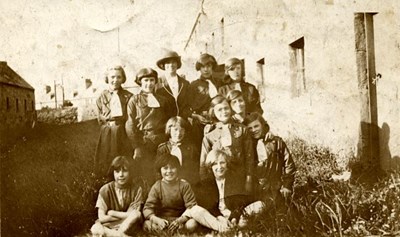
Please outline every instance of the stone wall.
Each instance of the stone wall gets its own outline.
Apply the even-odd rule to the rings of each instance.
[[[245,59],[246,80],[258,86],[263,97],[264,116],[269,120],[272,129],[283,136],[295,135],[311,142],[329,146],[333,152],[347,158],[356,152],[356,147],[359,137],[361,103],[359,93],[355,52],[354,12],[378,12],[374,17],[375,56],[376,72],[383,76],[377,81],[378,123],[380,130],[380,145],[382,166],[390,168],[395,160],[400,160],[400,98],[399,94],[400,82],[399,78],[400,72],[400,37],[398,29],[400,1],[388,0],[383,4],[379,1],[345,1],[341,0],[329,1],[288,1],[256,0],[244,7],[239,3],[231,4],[225,1],[206,0],[204,4],[205,15],[202,16],[183,58],[202,52],[207,52],[215,55],[219,63],[223,63],[227,58],[236,57]],[[293,84],[290,51],[290,44],[304,37],[304,66],[296,69],[305,71],[305,87],[300,95],[294,96],[292,92]],[[193,71],[193,65],[187,63],[180,69],[182,73],[193,72],[187,78],[196,78],[199,74]],[[257,64],[262,58],[265,63],[262,65]]]
[[[58,125],[65,124],[69,124],[78,122],[77,117],[77,108],[73,107],[67,107],[65,108],[51,109],[45,108],[37,111],[37,118],[38,122],[53,124],[60,124]]]

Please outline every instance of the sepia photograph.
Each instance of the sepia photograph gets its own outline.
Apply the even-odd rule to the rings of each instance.
[[[362,236],[400,236],[400,0],[45,0],[0,0],[0,197],[0,236],[86,237],[127,236],[223,237]]]

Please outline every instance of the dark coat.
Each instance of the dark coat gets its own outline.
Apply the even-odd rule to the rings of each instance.
[[[209,87],[208,83],[206,79],[200,78],[190,83],[190,88],[192,99],[190,100],[192,109],[194,113],[201,114],[204,112],[209,112],[209,111],[211,100],[209,93]],[[222,85],[221,82],[214,78],[211,78],[210,80],[218,90],[221,85]]]
[[[278,136],[266,136],[263,140],[264,145],[267,154],[267,158],[268,159],[257,165],[255,174],[258,179],[265,179],[264,189],[269,189],[272,191],[279,191],[282,186],[289,189],[293,189],[293,184],[294,182],[296,169],[294,161],[285,142]],[[255,149],[256,149],[258,140],[253,139]],[[256,158],[257,156],[257,152],[255,152]]]
[[[127,105],[127,109],[128,119],[126,123],[126,132],[128,136],[131,143],[133,149],[137,148],[139,145],[143,145],[149,140],[155,142],[154,151],[158,148],[156,147],[162,142],[157,143],[159,135],[165,140],[164,131],[166,122],[168,119],[167,114],[171,110],[170,105],[165,97],[155,94],[154,95],[160,104],[160,108],[152,108],[148,107],[147,102],[147,95],[141,91],[140,93],[132,96]]]
[[[199,175],[199,159],[200,153],[196,146],[189,142],[184,140],[179,147],[181,151],[182,155],[182,167],[180,168],[179,177],[186,180],[192,185],[196,184],[199,179],[198,173]],[[157,156],[163,154],[170,153],[172,148],[172,144],[170,140],[159,145],[157,152]]]
[[[128,119],[126,123],[126,132],[130,141],[132,150],[134,150],[134,157],[137,162],[138,170],[139,170],[138,175],[143,177],[147,182],[148,184],[152,184],[155,180],[154,163],[158,145],[167,140],[164,131],[168,117],[167,115],[171,108],[166,98],[156,94],[154,94],[161,107],[155,108],[150,108],[148,105],[146,93],[140,92],[140,93],[132,96],[128,103],[127,107]]]
[[[238,220],[244,208],[248,205],[255,201],[252,196],[246,194],[246,192],[241,186],[237,185],[237,181],[232,173],[228,172],[226,176],[224,189],[225,201],[225,205],[231,212],[229,219],[235,218]],[[219,193],[216,181],[214,177],[211,177],[206,179],[199,182],[195,187],[195,191],[197,203],[201,206],[208,210],[212,215],[217,216],[222,215],[218,207],[219,203]]]
[[[260,113],[262,116],[263,112],[263,111],[261,107],[260,96],[258,91],[255,86],[249,83],[245,82],[240,82],[240,85],[244,100],[245,100],[246,106],[246,111],[247,113],[256,112]],[[219,88],[219,92],[222,96],[227,97],[227,96],[230,91],[235,89],[235,86],[236,82],[229,78],[231,80],[227,84]]]
[[[230,131],[232,144],[229,146],[223,146],[221,143],[221,139],[223,132],[221,128],[219,123],[216,124],[208,125],[207,124],[204,130],[205,135],[203,139],[200,158],[200,177],[201,179],[205,178],[206,173],[204,165],[206,158],[207,154],[213,149],[219,149],[225,151],[231,158],[229,162],[231,166],[231,171],[237,175],[239,183],[237,184],[245,185],[246,176],[250,176],[253,175],[255,158],[254,160],[254,152],[253,148],[252,139],[245,125],[234,123],[229,124],[229,129]]]
[[[190,116],[192,112],[191,110],[190,101],[193,97],[190,93],[189,87],[190,85],[188,81],[180,76],[178,76],[178,80],[179,90],[177,100],[175,98],[167,81],[165,77],[160,77],[155,89],[156,93],[168,99],[169,103],[176,106],[172,107],[168,114],[169,118],[174,116],[178,116],[182,117],[186,119]]]

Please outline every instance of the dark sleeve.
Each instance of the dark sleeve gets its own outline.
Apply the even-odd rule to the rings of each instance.
[[[281,141],[283,146],[283,155],[284,163],[282,179],[283,185],[284,187],[289,189],[292,190],[294,181],[295,179],[295,175],[296,169],[294,161],[291,155],[289,150],[286,145],[283,141]]]
[[[183,183],[182,188],[182,194],[186,209],[188,209],[196,205],[197,204],[196,201],[194,193],[190,185],[187,181],[179,181]]]
[[[194,111],[198,111],[199,107],[199,102],[197,98],[199,98],[199,94],[197,90],[196,83],[197,80],[191,82],[189,86],[189,94],[191,98],[189,100],[190,106],[193,112]]]
[[[249,94],[250,92],[249,99],[249,112],[257,112],[261,114],[261,115],[263,114],[263,110],[261,106],[260,97],[259,93],[255,86],[250,84],[249,85]]]
[[[160,187],[159,182],[161,181],[157,181],[151,188],[146,201],[143,208],[143,215],[145,219],[149,219],[151,217],[149,216],[155,215],[157,207],[158,208],[160,208],[159,196],[160,190],[157,189]]]
[[[162,121],[165,123],[166,123],[168,119],[174,116],[176,111],[175,101],[173,98],[164,96],[160,94],[159,93],[157,99],[158,99],[163,103],[160,103],[162,108],[163,114],[164,115]],[[165,126],[165,124],[163,125]]]
[[[104,101],[103,98],[103,94],[102,92],[98,98],[97,97],[96,103],[98,111],[98,115],[97,118],[98,122],[100,125],[104,124],[107,120],[108,119],[104,116],[103,105]]]
[[[205,165],[205,163],[207,155],[212,148],[212,146],[211,142],[206,135],[203,138],[201,149],[200,158],[200,172],[199,170],[200,179],[204,179],[207,178],[207,171]]]
[[[130,205],[129,206],[128,211],[135,210],[140,211],[141,206],[143,202],[143,197],[142,188],[140,186],[136,189],[136,193],[134,194],[134,198]]]
[[[249,175],[253,175],[253,173],[255,166],[255,161],[253,145],[252,137],[251,136],[247,129],[248,128],[242,127],[243,129],[243,150],[245,157],[246,173],[247,177]]]
[[[169,153],[166,143],[163,143],[159,145],[157,149],[157,157],[163,154]]]
[[[192,107],[190,102],[193,98],[193,96],[190,92],[190,84],[185,79],[184,86],[184,90],[182,89],[184,93],[182,104],[182,107],[180,112],[180,116],[186,119],[191,116],[192,112]]]
[[[125,127],[126,133],[129,139],[133,149],[137,148],[141,143],[142,138],[140,137],[138,128],[137,127],[136,119],[137,113],[136,109],[134,95],[133,97],[132,95],[127,104],[127,120],[125,124]]]

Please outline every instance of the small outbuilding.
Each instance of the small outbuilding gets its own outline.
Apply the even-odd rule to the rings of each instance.
[[[0,61],[0,97],[1,101],[0,106],[0,144],[5,144],[24,134],[26,131],[34,126],[36,119],[34,88],[28,83],[9,66],[4,61]]]

